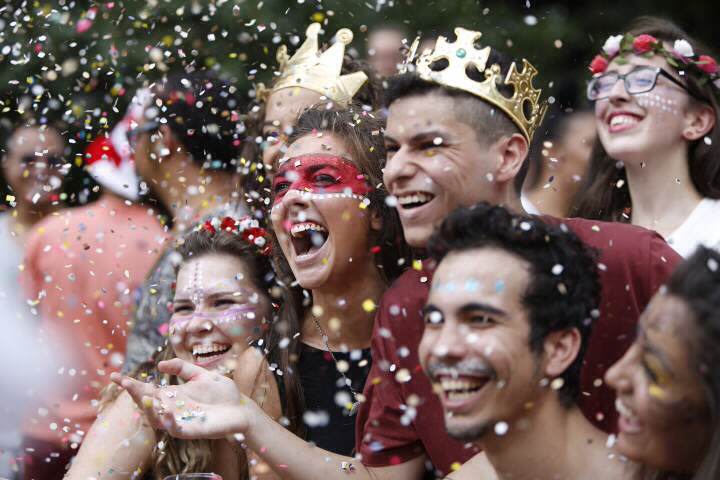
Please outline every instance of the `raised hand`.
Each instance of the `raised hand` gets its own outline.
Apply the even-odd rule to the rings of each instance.
[[[154,428],[165,430],[173,436],[181,439],[222,438],[232,434],[245,432],[249,427],[249,422],[255,412],[260,413],[259,407],[250,399],[239,392],[233,380],[218,373],[212,372],[179,359],[159,362],[158,369],[164,373],[177,376],[186,382],[180,385],[165,386],[161,387],[145,383],[117,374],[110,376],[113,381],[127,390],[135,402],[143,411]]]

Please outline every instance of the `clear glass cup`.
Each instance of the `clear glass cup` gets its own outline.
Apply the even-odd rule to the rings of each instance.
[[[163,480],[224,480],[220,475],[213,473],[188,473],[186,474],[180,474],[168,476]]]

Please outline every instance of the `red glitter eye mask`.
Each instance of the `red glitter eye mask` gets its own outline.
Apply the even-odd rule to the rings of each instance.
[[[305,193],[324,194],[352,194],[351,197],[365,196],[373,190],[367,181],[365,177],[353,163],[341,157],[332,155],[313,154],[291,158],[284,162],[279,168],[273,180],[273,204],[277,204],[288,191],[295,190]]]

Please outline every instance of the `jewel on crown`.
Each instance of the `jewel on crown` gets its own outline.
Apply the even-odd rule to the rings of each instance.
[[[312,23],[307,28],[305,42],[300,46],[292,57],[288,55],[286,46],[282,45],[278,49],[276,56],[280,72],[280,76],[273,86],[271,92],[265,91],[264,95],[289,87],[300,87],[314,91],[343,106],[348,105],[354,96],[367,80],[367,75],[361,71],[341,75],[343,60],[346,46],[352,42],[353,34],[351,30],[344,28],[338,30],[335,37],[337,41],[325,51],[320,54],[318,36],[322,26],[318,23]]]
[[[538,71],[524,58],[522,70],[518,70],[516,63],[512,63],[504,79],[502,77],[501,67],[497,64],[487,65],[491,50],[489,46],[479,49],[474,46],[482,36],[482,32],[456,27],[454,31],[457,37],[456,41],[451,43],[441,35],[432,50],[427,49],[416,57],[418,39],[412,44],[402,71],[409,71],[414,64],[414,71],[424,80],[468,92],[492,104],[506,113],[519,128],[529,143],[535,131],[541,123],[547,109],[547,104],[540,100],[542,90],[533,88],[532,82]],[[485,81],[478,81],[468,77],[467,70],[472,66],[485,76]],[[513,87],[513,95],[508,98],[499,91],[498,84]]]

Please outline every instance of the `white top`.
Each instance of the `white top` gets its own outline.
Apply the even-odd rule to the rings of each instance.
[[[720,251],[720,200],[704,198],[696,207],[683,223],[671,234],[668,236],[667,241],[682,257],[686,258],[692,255],[697,247],[701,245]]]
[[[532,215],[541,215],[541,213],[534,203],[530,199],[530,198],[523,193],[521,195],[521,203],[526,213]]]

